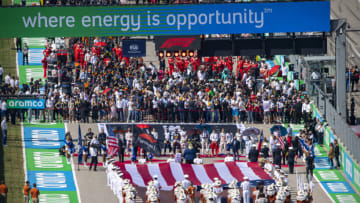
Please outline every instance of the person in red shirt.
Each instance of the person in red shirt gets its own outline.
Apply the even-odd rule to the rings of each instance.
[[[80,64],[82,68],[83,71],[85,67],[85,52],[84,48],[81,48],[79,52],[79,58]]]
[[[176,56],[176,61],[177,71],[180,72],[184,72],[183,64],[182,60],[180,56],[178,56],[177,58]]]
[[[44,49],[43,54],[46,58],[47,57],[50,55],[51,51],[51,47],[45,46],[45,51]]]
[[[122,61],[123,53],[122,48],[117,45],[116,46],[116,47],[112,49],[112,51],[117,57],[120,62]]]
[[[169,59],[168,57],[168,62],[170,75],[172,75],[172,74],[174,71],[174,67],[175,61],[174,57],[170,57]]]
[[[249,100],[248,101],[246,105],[247,115],[247,120],[249,124],[250,122],[253,123],[254,121],[253,115],[254,107],[253,102]]]
[[[225,64],[228,69],[229,69],[230,75],[231,75],[233,67],[233,63],[231,55],[230,57],[226,57],[225,60]]]

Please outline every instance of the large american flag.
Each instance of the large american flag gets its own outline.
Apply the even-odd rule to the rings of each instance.
[[[168,191],[172,190],[176,181],[183,181],[185,173],[189,176],[189,180],[195,185],[200,185],[204,183],[213,183],[215,177],[219,179],[222,184],[229,184],[232,180],[242,181],[246,175],[256,186],[256,182],[261,180],[266,181],[272,179],[269,174],[264,171],[257,163],[237,162],[228,162],[208,164],[199,165],[189,164],[182,164],[173,162],[169,163],[127,164],[116,162],[117,165],[121,170],[124,175],[124,178],[128,179],[134,184],[140,187],[146,187],[148,182],[152,179],[153,176],[157,175],[162,190],[166,190]]]
[[[109,125],[108,129],[107,146],[107,155],[112,158],[117,155],[118,151],[119,151],[118,140],[113,132],[112,128]]]

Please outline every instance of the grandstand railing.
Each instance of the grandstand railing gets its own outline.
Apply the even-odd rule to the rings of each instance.
[[[345,119],[344,119],[339,115],[331,102],[329,98],[319,87],[315,85],[316,93],[318,94],[313,94],[311,97],[318,109],[329,126],[336,135],[335,137],[339,140],[355,160],[359,163],[360,161],[360,139],[350,127],[347,123]]]

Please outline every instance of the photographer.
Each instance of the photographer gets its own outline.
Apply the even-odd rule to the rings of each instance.
[[[94,135],[93,139],[90,142],[90,151],[91,161],[89,169],[90,172],[93,164],[94,164],[94,171],[96,171],[98,161],[97,159],[98,149],[100,146],[99,142],[97,138],[97,135]]]

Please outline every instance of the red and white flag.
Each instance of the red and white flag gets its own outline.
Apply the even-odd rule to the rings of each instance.
[[[118,140],[115,136],[111,127],[110,126],[108,130],[109,136],[107,138],[107,155],[112,158],[117,155],[117,154],[119,150]]]
[[[213,183],[215,177],[219,178],[222,184],[229,184],[232,180],[242,181],[246,175],[251,181],[260,180],[270,180],[272,179],[269,174],[264,171],[257,163],[235,162],[229,162],[209,164],[200,165],[188,164],[182,164],[173,162],[169,163],[141,164],[126,164],[117,162],[117,164],[120,168],[125,178],[130,180],[134,184],[140,187],[146,187],[149,181],[151,181],[153,176],[157,175],[161,188],[161,190],[172,190],[176,181],[183,181],[185,173],[189,176],[189,180],[195,185],[200,185],[204,183]]]

